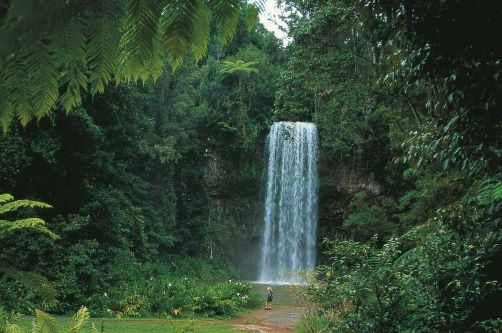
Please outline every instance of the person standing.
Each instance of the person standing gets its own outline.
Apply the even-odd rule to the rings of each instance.
[[[266,310],[271,310],[272,303],[273,297],[273,292],[271,287],[267,287],[268,294],[267,295]]]

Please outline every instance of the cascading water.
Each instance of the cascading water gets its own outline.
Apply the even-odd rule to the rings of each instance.
[[[301,281],[298,272],[312,269],[315,265],[316,251],[317,203],[317,129],[314,124],[302,122],[275,122],[268,137],[268,162],[265,204],[265,229],[262,240],[260,270],[259,281],[263,283],[288,283]]]

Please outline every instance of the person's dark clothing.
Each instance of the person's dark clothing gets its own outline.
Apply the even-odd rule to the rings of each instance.
[[[268,302],[272,302],[273,296],[273,292],[271,291],[269,291],[267,296],[267,300]]]

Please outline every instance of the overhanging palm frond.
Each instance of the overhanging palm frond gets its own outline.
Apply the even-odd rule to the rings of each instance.
[[[245,8],[248,25],[256,21],[262,0],[255,1],[257,6],[247,5],[239,0],[102,0],[98,1],[80,0],[65,1],[57,0],[10,0],[7,15],[0,25],[0,124],[5,133],[13,121],[19,121],[25,126],[31,119],[39,119],[53,111],[59,103],[67,112],[81,104],[81,93],[88,91],[94,94],[103,92],[106,86],[112,82],[117,84],[134,80],[156,79],[163,72],[165,58],[169,59],[173,68],[179,66],[191,47],[194,60],[199,61],[206,54],[211,33],[210,23],[214,22],[215,32],[222,44],[228,43],[236,31],[241,10]]]
[[[63,51],[62,62],[63,66],[60,81],[60,85],[64,91],[61,96],[61,105],[66,112],[70,111],[75,107],[82,103],[81,93],[88,91],[89,80],[87,74],[86,52],[85,25],[79,18],[74,18],[68,25],[67,29],[63,35],[60,42],[60,47]]]
[[[193,41],[193,46],[192,51],[195,61],[197,62],[203,58],[207,51],[210,37],[210,33],[211,11],[209,7],[203,0],[197,1],[194,18],[195,18],[194,22],[192,35]]]
[[[124,33],[122,37],[122,46],[128,51],[128,55],[132,58],[131,60],[140,66],[146,63],[153,54],[155,45],[154,41],[157,33],[157,25],[163,10],[162,1],[158,0],[138,0],[129,2],[123,19]]]
[[[258,5],[248,5],[246,9],[246,26],[248,31],[251,31],[254,26],[258,23],[259,19],[259,15],[260,9]]]
[[[183,58],[191,45],[192,39],[192,26],[195,19],[194,14],[195,9],[197,6],[197,0],[187,0],[183,1],[174,1],[168,4],[168,5],[160,23],[164,41],[166,45],[169,58],[173,68],[176,68],[182,64]]]
[[[240,4],[240,0],[210,0],[209,4],[214,14],[216,25],[217,34],[221,43],[224,45],[231,39],[236,31],[238,23],[239,18]]]
[[[99,8],[97,14],[90,21],[89,39],[86,48],[86,58],[85,60],[90,72],[89,79],[91,88],[90,89],[91,93],[102,93],[105,88],[114,77],[119,61],[119,48],[120,34],[118,24],[118,17],[116,13],[121,8],[117,6],[105,6]],[[126,77],[122,76],[125,82],[129,80],[130,76]],[[127,57],[122,55],[124,62],[127,62]]]

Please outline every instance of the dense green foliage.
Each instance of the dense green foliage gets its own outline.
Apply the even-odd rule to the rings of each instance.
[[[500,29],[501,6],[492,2],[474,4],[460,1],[313,1],[283,1],[291,11],[289,22],[293,37],[287,68],[281,76],[275,107],[279,118],[315,121],[319,127],[322,147],[320,163],[320,219],[322,234],[333,240],[325,242],[323,264],[318,269],[314,283],[307,293],[318,312],[313,312],[300,327],[308,332],[442,332],[483,331],[500,326],[501,275],[497,269],[501,264],[501,148],[500,76],[502,52],[492,33]]]
[[[109,88],[103,94],[83,97],[82,106],[70,113],[56,112],[36,123],[30,123],[24,128],[13,123],[8,133],[0,137],[0,187],[4,192],[23,195],[50,203],[54,208],[41,214],[50,230],[60,237],[56,240],[38,237],[32,230],[3,236],[0,248],[1,257],[9,267],[41,273],[53,282],[58,291],[57,302],[42,305],[37,298],[0,276],[1,302],[9,309],[25,312],[41,306],[58,313],[73,311],[86,304],[92,313],[104,313],[112,306],[114,315],[123,311],[122,303],[136,295],[144,281],[155,275],[151,288],[159,288],[169,280],[179,286],[185,277],[199,287],[196,297],[210,297],[203,305],[181,295],[159,311],[150,303],[141,310],[142,315],[170,313],[172,306],[201,309],[185,313],[231,315],[252,304],[232,299],[231,291],[244,292],[219,286],[204,285],[199,282],[238,277],[237,273],[228,270],[216,271],[204,267],[205,273],[196,272],[207,265],[202,261],[190,261],[189,256],[211,259],[214,266],[218,258],[237,259],[230,254],[244,236],[237,217],[230,219],[219,203],[220,198],[231,197],[233,201],[248,202],[248,211],[242,209],[241,215],[247,214],[258,203],[262,168],[261,154],[263,138],[271,120],[275,83],[282,57],[278,40],[260,26],[248,31],[246,13],[242,12],[235,39],[223,51],[216,40],[210,43],[207,57],[197,64],[188,56],[176,71],[167,73],[143,86],[132,84]],[[252,72],[224,71],[231,64],[252,64]],[[175,262],[178,270],[171,270],[170,254],[182,255]],[[125,283],[131,286],[131,295],[118,287]],[[111,301],[103,298],[104,292],[114,297]],[[139,294],[150,302],[153,295]],[[164,271],[152,276],[150,270]],[[226,301],[229,309],[221,309]]]
[[[212,34],[216,34],[220,44],[227,44],[237,29],[241,12],[245,11],[248,28],[252,28],[258,14],[258,7],[236,0],[196,0],[190,1],[160,0],[146,1],[142,0],[90,2],[81,0],[63,1],[10,0],[0,5],[0,40],[2,44],[0,51],[0,123],[5,133],[9,124],[18,120],[25,126],[33,117],[38,120],[54,111],[56,106],[68,112],[81,105],[83,93],[102,93],[108,84],[152,79],[157,80],[166,68],[166,58],[174,68],[180,67],[189,49],[197,62],[206,55]]]
[[[224,258],[251,269],[249,250],[259,241],[264,140],[272,120],[315,121],[320,133],[319,180],[319,235],[326,237],[312,283],[304,295],[311,309],[299,329],[305,332],[498,332],[502,324],[502,230],[502,152],[501,143],[502,49],[495,32],[502,31],[502,5],[495,1],[321,0],[282,0],[293,41],[284,50],[277,39],[260,25],[248,30],[257,8],[235,1],[193,1],[194,8],[180,6],[180,18],[198,7],[185,28],[173,29],[173,45],[157,48],[157,20],[164,21],[170,10],[147,16],[148,25],[140,24],[145,17],[132,15],[140,1],[123,2],[132,5],[113,14],[114,19],[99,26],[93,20],[106,20],[91,3],[88,12],[68,16],[38,32],[32,28],[46,23],[35,10],[17,20],[12,17],[22,1],[8,2],[18,7],[0,6],[0,37],[20,35],[18,42],[10,41],[7,49],[34,38],[35,42],[10,56],[0,52],[0,93],[7,91],[8,98],[0,98],[0,118],[10,130],[0,138],[0,192],[50,203],[54,208],[39,215],[47,222],[42,231],[58,234],[59,238],[42,237],[34,228],[5,233],[1,227],[17,225],[0,219],[0,264],[19,271],[31,271],[46,276],[58,290],[57,301],[43,304],[38,296],[0,270],[0,319],[12,310],[26,312],[42,305],[59,314],[88,306],[92,314],[107,316],[231,316],[258,304],[249,285],[231,281],[238,273],[219,259]],[[108,48],[118,45],[122,67],[104,68],[94,45],[99,31],[118,35],[102,42]],[[220,39],[209,39],[209,10],[214,11],[214,27],[226,42],[235,30],[235,39],[222,49]],[[63,52],[67,41],[83,42],[73,34],[86,27],[85,45]],[[41,220],[25,219],[32,211],[20,210],[8,220],[26,221],[41,229]],[[10,121],[15,114],[25,124],[31,117],[48,116],[24,127]],[[82,3],[71,1],[50,10],[68,10]],[[108,31],[94,28],[107,27],[116,19],[124,23]],[[166,61],[157,60],[161,48],[170,55]],[[186,53],[193,40],[196,61]],[[50,68],[28,69],[43,60]],[[146,48],[138,50],[137,41],[146,36]],[[105,83],[128,82],[102,91]],[[218,3],[231,5],[227,17]],[[71,75],[83,76],[82,83],[72,81]],[[162,67],[178,69],[161,74]],[[158,65],[148,67],[153,56]],[[131,79],[144,81],[143,85],[134,84]],[[203,20],[202,31],[194,27]]]
[[[112,288],[111,292],[99,301],[104,302],[106,306],[106,312],[94,314],[104,316],[133,317],[158,316],[162,317],[169,316],[178,317],[182,316],[229,317],[234,316],[246,310],[255,308],[262,303],[261,297],[252,291],[252,287],[249,283],[227,281],[214,284],[201,283],[201,280],[184,277],[171,277],[167,275],[156,277],[148,277],[129,283],[123,283],[117,288]],[[221,275],[212,277],[222,279]]]

